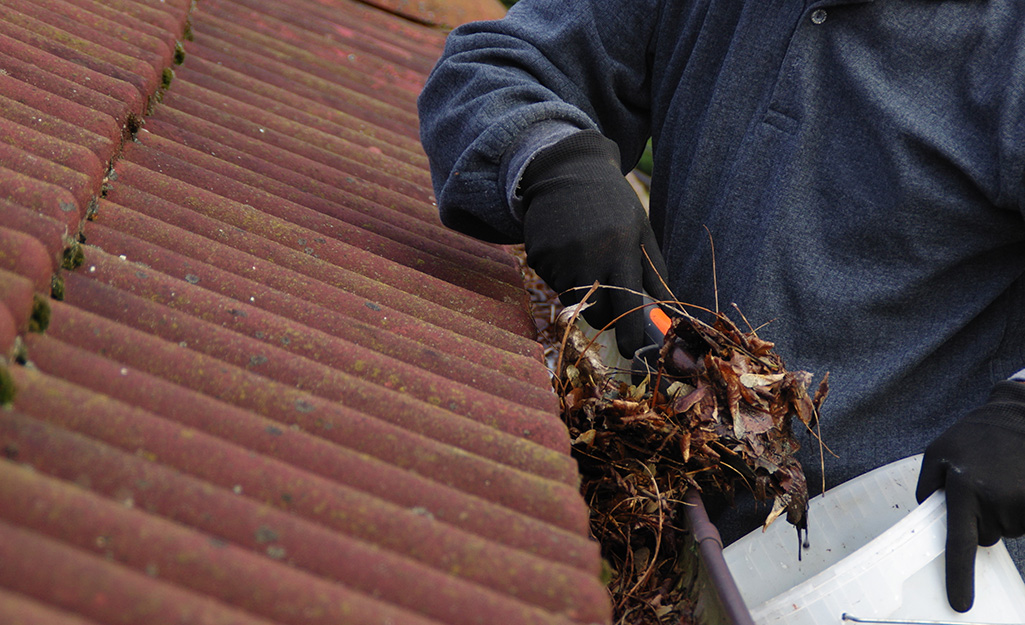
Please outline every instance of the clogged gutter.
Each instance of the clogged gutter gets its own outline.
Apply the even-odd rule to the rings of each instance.
[[[558,375],[552,376],[581,472],[581,491],[591,510],[591,532],[601,545],[614,607],[614,624],[631,625],[708,622],[702,593],[723,595],[732,580],[712,580],[713,589],[702,579],[693,536],[687,522],[687,498],[693,506],[695,490],[729,496],[739,487],[751,490],[757,498],[774,502],[767,524],[783,515],[800,530],[805,524],[807,490],[802,467],[793,456],[799,446],[791,431],[794,416],[802,427],[815,429],[819,409],[828,391],[828,375],[823,377],[814,395],[808,392],[812,374],[787,371],[772,344],[759,338],[753,330],[744,333],[724,314],[710,314],[708,324],[680,310],[661,351],[661,368],[655,379],[636,386],[614,380],[593,345],[573,324],[573,309],[559,311],[558,302],[538,279],[527,278],[543,340],[556,359]],[[743,612],[743,605],[725,609]],[[727,622],[739,620],[723,615]]]

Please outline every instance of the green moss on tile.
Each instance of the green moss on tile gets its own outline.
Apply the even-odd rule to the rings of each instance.
[[[6,364],[0,364],[0,406],[5,406],[13,403],[16,394],[16,390],[13,378]]]
[[[169,88],[174,78],[174,72],[169,66],[162,71],[161,82],[161,90],[165,90]]]
[[[83,246],[74,240],[69,247],[65,248],[62,259],[62,267],[67,270],[74,270],[81,266],[84,262],[85,256]]]
[[[185,58],[185,50],[183,45],[180,41],[175,43],[174,60],[175,65],[183,65]]]
[[[51,316],[51,308],[47,299],[39,294],[34,295],[32,313],[29,322],[29,331],[39,333],[45,332],[49,325]]]
[[[54,274],[51,280],[51,297],[58,301],[63,301],[65,294],[65,286],[63,278],[60,274]]]

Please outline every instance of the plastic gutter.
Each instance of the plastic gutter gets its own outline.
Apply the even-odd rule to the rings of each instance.
[[[697,548],[703,576],[707,579],[715,597],[706,596],[702,599],[715,599],[714,604],[709,606],[699,606],[699,620],[704,623],[719,622],[730,625],[754,625],[753,619],[743,599],[723,556],[723,545],[719,532],[710,520],[700,495],[696,489],[690,488],[684,496],[686,520]]]

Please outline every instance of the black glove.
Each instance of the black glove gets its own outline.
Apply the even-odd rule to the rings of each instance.
[[[952,608],[960,612],[970,609],[974,600],[974,565],[977,545],[991,546],[1001,538],[1025,535],[1025,383],[1004,381],[996,384],[987,402],[955,424],[928,446],[924,458],[915,496],[921,502],[937,489],[945,488],[948,520],[946,547],[946,584],[948,600]]]
[[[644,344],[642,298],[638,293],[645,290],[658,301],[672,298],[661,281],[668,279],[665,264],[646,214],[636,194],[621,172],[618,146],[595,130],[587,130],[570,136],[540,151],[528,165],[521,179],[520,188],[526,210],[524,221],[524,237],[528,263],[567,305],[578,303],[595,280],[602,285],[624,287],[636,293],[601,287],[591,299],[595,304],[582,313],[591,326],[602,328],[628,310],[639,309],[617,321],[615,326],[619,351],[628,358]],[[566,291],[574,287],[586,287],[580,290]]]

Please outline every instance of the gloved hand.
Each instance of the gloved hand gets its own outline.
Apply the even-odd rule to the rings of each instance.
[[[567,306],[578,303],[593,283],[623,287],[638,293],[645,290],[658,301],[672,298],[662,281],[668,279],[666,267],[646,214],[635,192],[621,173],[618,145],[596,131],[590,130],[571,135],[540,151],[526,168],[519,185],[525,207],[524,236],[528,263]],[[582,313],[592,327],[602,328],[628,310],[638,309],[615,323],[619,351],[628,359],[644,342],[641,296],[620,289],[600,288],[591,299],[595,304]],[[575,291],[566,291],[574,287],[586,287]]]
[[[1001,538],[1025,535],[1025,382],[1003,381],[996,384],[987,402],[955,424],[930,444],[926,450],[915,496],[921,502],[937,489],[945,488],[948,520],[946,547],[946,585],[948,600],[952,608],[960,612],[970,609],[974,601],[974,568],[977,545],[991,546]]]

